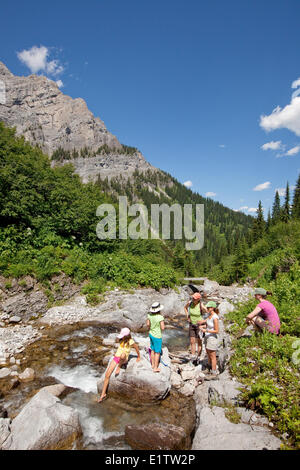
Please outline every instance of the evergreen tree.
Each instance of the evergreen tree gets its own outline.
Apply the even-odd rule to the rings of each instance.
[[[252,231],[253,235],[254,242],[255,242],[260,238],[262,237],[265,231],[265,226],[266,224],[264,218],[262,204],[260,200],[259,202],[257,212],[257,216],[253,223]]]
[[[235,280],[238,281],[242,279],[247,273],[248,269],[248,265],[249,259],[247,248],[245,240],[243,239],[240,243],[236,249],[235,256],[233,262],[233,268]]]
[[[297,181],[295,190],[294,194],[292,210],[292,217],[296,219],[300,219],[300,173]]]
[[[290,219],[290,197],[289,184],[288,182],[286,187],[285,202],[283,208],[282,206],[281,215],[281,220],[287,224]]]
[[[271,214],[270,209],[269,209],[267,218],[266,227],[266,231],[268,232],[272,223]]]
[[[278,191],[276,191],[275,197],[272,210],[272,223],[275,224],[280,220],[281,211],[280,198]]]

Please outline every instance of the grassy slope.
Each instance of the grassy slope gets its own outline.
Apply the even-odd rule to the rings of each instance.
[[[245,329],[245,316],[253,310],[257,302],[252,300],[235,311],[227,315],[227,321],[230,326],[230,331],[235,338],[233,342],[234,354],[231,359],[230,366],[231,371],[244,385],[243,397],[247,406],[266,414],[280,433],[286,433],[287,445],[292,448],[300,448],[300,414],[299,410],[300,394],[300,339],[300,221],[293,221],[288,224],[279,224],[271,228],[270,233],[256,243],[249,251],[250,260],[247,276],[256,281],[256,285],[267,289],[273,292],[273,297],[269,299],[277,308],[281,321],[281,330],[282,336],[278,337],[268,333],[261,334],[257,333],[250,338],[238,338],[239,334]]]

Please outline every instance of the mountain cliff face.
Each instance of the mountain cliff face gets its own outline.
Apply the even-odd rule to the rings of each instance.
[[[124,172],[129,176],[137,169],[141,170],[154,168],[145,160],[141,153],[137,151],[129,155],[122,152],[123,147],[115,136],[108,131],[104,123],[90,112],[84,100],[80,98],[74,99],[62,93],[55,82],[41,76],[32,75],[25,77],[14,76],[1,61],[0,64],[0,80],[4,81],[6,100],[0,104],[0,118],[6,125],[16,127],[17,135],[23,135],[32,145],[38,145],[50,156],[60,148],[70,152],[86,148],[93,152],[93,156],[82,158],[68,159],[75,165],[75,170],[82,178],[84,182],[97,179],[98,175],[109,178]],[[106,150],[105,154],[97,155],[97,150],[105,145]],[[66,163],[62,159],[61,164]]]

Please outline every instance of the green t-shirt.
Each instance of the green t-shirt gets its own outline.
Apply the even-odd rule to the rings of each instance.
[[[191,303],[188,309],[190,315],[190,319],[192,324],[196,325],[198,322],[203,320],[203,318],[201,314],[200,306],[200,302],[196,305],[194,307],[192,303]]]
[[[162,335],[160,323],[162,321],[164,321],[164,317],[160,314],[159,313],[157,314],[148,314],[148,318],[150,322],[150,333],[153,337],[158,338],[162,338]]]

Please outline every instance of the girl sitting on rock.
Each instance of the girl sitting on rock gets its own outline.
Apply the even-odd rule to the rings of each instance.
[[[206,350],[208,357],[208,361],[211,368],[211,373],[207,374],[205,378],[208,380],[215,379],[217,375],[217,368],[216,351],[218,347],[219,320],[218,315],[217,304],[213,301],[209,301],[206,305],[209,315],[205,321],[205,326],[200,326],[200,328],[205,334],[204,338],[204,342]]]
[[[151,353],[151,362],[152,368],[154,372],[160,372],[160,369],[158,367],[160,361],[160,357],[162,349],[162,331],[165,328],[164,323],[164,317],[160,313],[164,307],[158,302],[154,302],[151,307],[148,315],[147,322],[147,327],[150,331],[149,332],[150,343]]]
[[[137,358],[137,362],[140,361],[140,356],[139,347],[131,337],[131,333],[129,328],[123,328],[120,333],[117,337],[120,343],[116,353],[109,365],[106,372],[101,395],[97,402],[101,403],[107,396],[106,391],[107,391],[109,380],[116,366],[115,376],[119,375],[121,367],[128,362],[130,351],[132,347],[136,350],[138,356]]]

